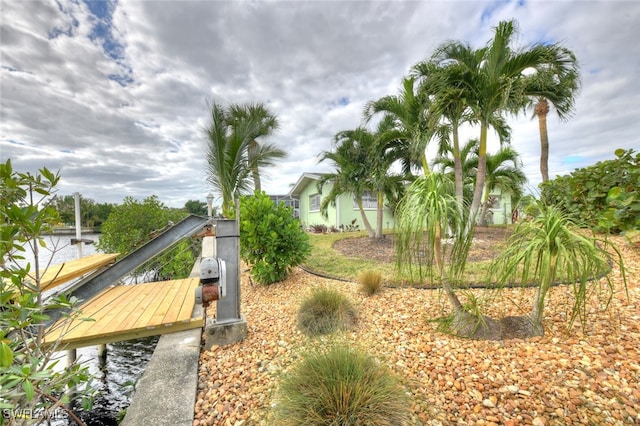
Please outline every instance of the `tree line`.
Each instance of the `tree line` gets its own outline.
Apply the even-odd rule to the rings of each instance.
[[[80,216],[81,226],[101,229],[102,225],[106,222],[113,210],[120,204],[114,203],[98,203],[91,198],[87,198],[80,196]],[[75,223],[75,200],[73,195],[61,195],[55,194],[50,201],[50,205],[57,211],[58,215],[57,224],[64,226],[73,226]],[[188,200],[183,207],[172,210],[186,214],[207,215],[207,206],[206,202],[197,200]],[[127,203],[126,197],[121,204]],[[172,209],[165,206],[166,209]]]

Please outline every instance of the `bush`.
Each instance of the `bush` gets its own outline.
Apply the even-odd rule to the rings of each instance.
[[[167,207],[154,195],[146,198],[141,202],[131,197],[125,197],[122,204],[114,207],[109,216],[102,226],[102,233],[97,245],[98,249],[104,252],[117,253],[122,257],[132,252],[185,217],[187,213]],[[200,250],[188,240],[183,240],[174,247],[137,269],[133,275],[145,276],[150,273],[154,273],[154,279],[177,279],[189,276]]]
[[[308,235],[301,229],[299,221],[293,217],[291,208],[282,203],[276,205],[263,191],[248,197],[242,197],[240,208],[240,253],[243,260],[251,266],[251,274],[259,284],[265,285],[280,281],[286,278],[293,267],[302,263],[310,253],[311,249]]]
[[[351,303],[342,293],[337,290],[326,287],[317,287],[312,289],[310,295],[304,299],[299,309],[297,318],[298,326],[305,334],[312,335],[317,335],[328,334],[338,330],[346,330],[354,326],[357,321],[357,312]]]
[[[360,288],[362,292],[369,296],[371,296],[377,293],[381,290],[382,286],[382,276],[380,272],[371,270],[361,272],[358,276],[358,281],[360,284]]]
[[[0,163],[0,260],[0,411],[0,424],[34,424],[23,414],[52,412],[56,409],[66,410],[70,417],[78,418],[68,409],[69,395],[75,395],[76,400],[81,400],[84,409],[91,409],[93,389],[91,385],[92,376],[87,366],[75,362],[64,368],[59,367],[55,352],[60,349],[58,341],[51,345],[43,345],[46,324],[50,319],[49,310],[61,309],[62,315],[67,316],[78,311],[78,301],[63,294],[44,299],[40,288],[42,272],[44,268],[37,250],[47,250],[47,245],[42,235],[51,230],[51,225],[59,220],[59,214],[47,203],[61,177],[43,167],[36,175],[14,171],[11,161]],[[25,256],[27,249],[32,252],[34,260],[27,263]],[[60,405],[56,402],[59,397],[64,404]],[[67,322],[60,327],[69,327]]]
[[[561,176],[542,184],[542,199],[546,204],[555,205],[577,222],[583,223],[592,228],[614,233],[640,229],[640,198],[637,194],[637,184],[640,179],[640,153],[634,154],[634,150],[626,150],[619,149],[615,151],[616,159],[599,162],[589,167],[574,170],[570,175]]]
[[[319,233],[324,234],[328,232],[328,229],[326,225],[322,224],[313,224],[309,225],[309,231],[313,233]]]
[[[364,352],[339,345],[304,355],[301,361],[281,382],[274,414],[279,425],[403,425],[409,423],[409,399],[397,378],[382,364]]]

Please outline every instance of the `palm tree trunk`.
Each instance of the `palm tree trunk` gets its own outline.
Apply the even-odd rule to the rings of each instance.
[[[444,263],[441,240],[440,223],[436,224],[436,234],[434,244],[434,255],[437,269],[438,269],[443,289],[456,315],[464,310],[452,287],[445,274]]]
[[[377,198],[377,222],[376,226],[377,226],[375,235],[374,239],[378,240],[382,238],[383,218],[383,211],[384,195],[382,191],[378,191]]]
[[[547,126],[547,115],[549,111],[549,105],[546,99],[540,98],[535,108],[535,112],[538,117],[539,130],[541,146],[540,169],[542,176],[542,181],[545,182],[549,180],[548,169],[549,145]]]
[[[544,304],[545,297],[555,276],[555,272],[557,257],[555,254],[550,254],[549,269],[544,277],[542,277],[542,281],[539,286],[535,297],[531,314],[531,318],[535,327],[542,327]]]
[[[375,234],[369,222],[362,205],[362,199],[357,197],[356,202],[362,217],[363,221],[363,223],[367,232],[369,238],[374,238]]]
[[[486,120],[481,120],[481,129],[478,158],[478,163],[474,193],[470,211],[469,221],[468,224],[470,229],[475,223],[476,218],[480,205],[484,187],[486,171],[487,134],[488,126]]]
[[[488,212],[489,200],[490,197],[489,192],[489,185],[485,184],[484,195],[482,204],[482,208],[480,218],[480,222],[482,226],[486,226],[487,225],[486,220],[487,210]]]
[[[453,146],[454,168],[455,184],[456,198],[460,212],[464,211],[463,210],[463,187],[462,164],[459,142],[459,136],[458,127],[457,123],[453,123]]]
[[[258,165],[251,160],[255,157],[256,150],[258,149],[258,142],[254,140],[248,145],[248,155],[250,164],[253,164],[251,172],[254,185],[254,192],[261,192],[261,184],[259,172]]]
[[[421,157],[421,161],[424,173],[425,176],[429,175],[430,171],[427,160],[426,153],[422,153]]]

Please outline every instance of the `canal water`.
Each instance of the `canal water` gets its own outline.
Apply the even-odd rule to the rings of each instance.
[[[93,408],[90,412],[83,411],[79,405],[73,407],[75,413],[89,426],[106,426],[117,425],[118,414],[129,406],[137,381],[141,377],[158,341],[158,337],[147,338],[107,344],[107,357],[104,366],[98,361],[98,347],[86,347],[77,349],[77,360],[89,368],[90,373],[94,376],[91,385],[97,392]],[[41,268],[46,267],[50,259],[52,265],[58,264],[79,258],[77,246],[69,244],[71,239],[75,236],[58,236],[44,237],[48,248],[39,250],[39,257]],[[86,256],[97,252],[95,244],[82,244],[82,255]],[[76,425],[75,422],[65,419],[59,419],[51,423],[56,426]],[[97,242],[100,234],[84,234],[82,238]],[[25,255],[28,262],[33,262],[33,255],[28,249]],[[58,358],[65,358],[66,352],[61,352],[56,354]],[[60,364],[65,365],[65,359]]]

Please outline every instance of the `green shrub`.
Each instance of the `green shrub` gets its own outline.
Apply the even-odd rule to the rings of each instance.
[[[303,332],[309,335],[317,335],[328,334],[338,330],[346,330],[354,326],[357,320],[357,312],[349,300],[338,290],[326,287],[317,287],[311,290],[311,294],[304,299],[299,309],[297,318],[298,326]]]
[[[570,175],[561,176],[542,184],[542,199],[545,204],[554,205],[570,216],[575,222],[583,223],[592,228],[615,233],[623,231],[640,230],[640,199],[637,192],[637,187],[640,180],[640,153],[634,154],[633,150],[618,149],[614,152],[617,158],[600,162],[588,167],[574,170]]]
[[[102,225],[102,233],[97,245],[100,251],[112,253],[118,252],[122,258],[140,247],[156,236],[170,228],[172,224],[177,223],[186,216],[185,212],[167,207],[153,194],[141,202],[131,197],[125,197],[122,204],[114,206],[108,218]],[[133,274],[143,276],[152,272],[156,274],[155,279],[176,279],[188,277],[199,253],[199,248],[186,239],[175,246],[138,268]]]
[[[338,345],[315,351],[303,356],[301,362],[281,380],[274,413],[277,424],[282,425],[391,425],[403,425],[409,423],[409,399],[397,378],[382,364],[365,352]]]
[[[381,290],[382,286],[382,274],[378,271],[368,270],[361,272],[358,276],[358,281],[360,284],[360,288],[362,292],[369,296],[371,296],[377,293]]]
[[[286,278],[293,267],[302,263],[309,254],[311,249],[308,236],[301,228],[299,221],[293,217],[291,209],[282,203],[276,205],[263,191],[248,197],[242,197],[240,208],[240,253],[243,260],[251,266],[251,274],[259,284],[265,285],[280,281]]]

